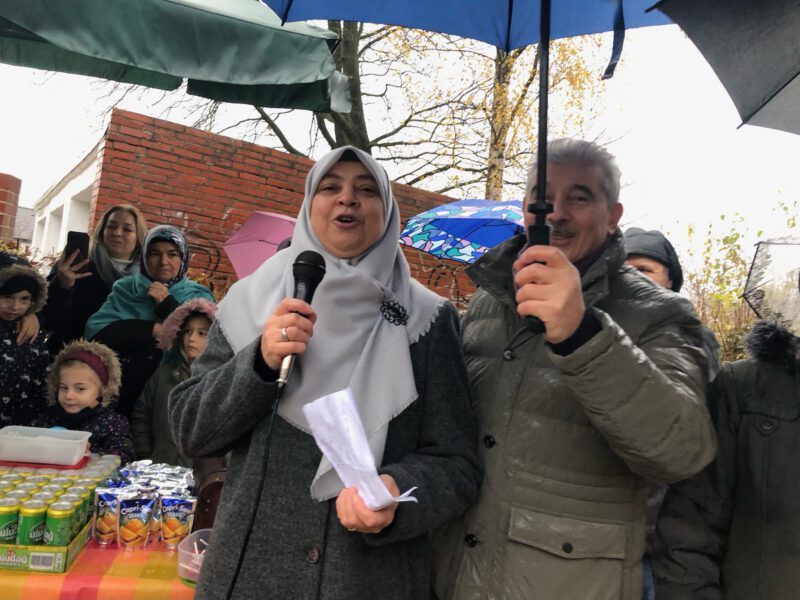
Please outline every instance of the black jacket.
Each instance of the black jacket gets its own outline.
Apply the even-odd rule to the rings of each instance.
[[[94,263],[90,262],[85,269],[93,275],[77,280],[71,289],[65,290],[59,284],[55,265],[48,276],[48,301],[43,310],[45,327],[49,332],[47,344],[51,354],[55,356],[65,344],[83,337],[87,320],[102,306],[110,292],[110,288],[95,270]]]
[[[800,460],[800,380],[798,358],[800,339],[777,325],[760,322],[747,339],[751,358],[725,365],[709,390],[709,402],[719,441],[718,455],[715,461],[697,476],[670,487],[662,507],[657,528],[654,561],[657,586],[656,595],[659,600],[691,599],[696,600],[794,600],[800,596]]]

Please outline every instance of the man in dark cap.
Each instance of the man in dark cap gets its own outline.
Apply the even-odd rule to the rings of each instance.
[[[683,272],[676,252],[673,246],[663,233],[657,230],[649,230],[633,227],[624,232],[624,242],[627,254],[626,264],[635,268],[642,274],[653,281],[661,287],[679,292],[683,284]],[[712,331],[707,327],[703,325],[703,346],[708,358],[708,380],[712,381],[720,369],[720,350],[719,345]]]
[[[672,244],[660,231],[654,230],[647,231],[643,229],[634,227],[627,230],[624,235],[624,241],[627,252],[627,264],[633,267],[662,287],[679,292],[683,283],[682,269],[676,252]]]

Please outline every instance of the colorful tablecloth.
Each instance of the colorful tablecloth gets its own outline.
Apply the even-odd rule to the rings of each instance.
[[[126,552],[114,549],[105,549],[90,542],[83,550],[67,572],[60,574],[51,574],[0,570],[0,596],[6,600],[192,600],[195,591],[182,582],[177,575],[177,552],[169,553],[162,546],[157,545],[143,551]]]

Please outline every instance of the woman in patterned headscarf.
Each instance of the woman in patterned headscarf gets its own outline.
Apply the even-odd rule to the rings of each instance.
[[[189,251],[184,235],[175,227],[163,225],[152,228],[145,238],[138,274],[117,280],[104,305],[87,321],[85,338],[102,342],[118,353],[123,371],[122,386],[117,410],[127,418],[146,381],[158,366],[162,355],[156,344],[161,332],[161,323],[179,305],[193,298],[214,299],[209,289],[187,278]]]

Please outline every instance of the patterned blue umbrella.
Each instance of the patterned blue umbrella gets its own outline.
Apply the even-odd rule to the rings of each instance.
[[[521,201],[460,200],[440,206],[410,218],[400,236],[400,242],[439,257],[466,263],[472,263],[490,248],[523,231],[524,220]]]

